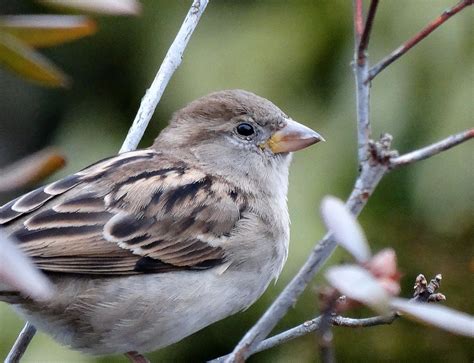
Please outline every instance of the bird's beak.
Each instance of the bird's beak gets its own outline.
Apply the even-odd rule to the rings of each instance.
[[[270,148],[273,153],[280,153],[291,152],[299,150],[321,141],[326,141],[321,135],[309,128],[290,119],[288,119],[286,125],[280,130],[274,133],[268,141],[262,146]]]

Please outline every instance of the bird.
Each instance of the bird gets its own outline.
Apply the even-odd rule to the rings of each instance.
[[[248,308],[263,294],[270,282],[278,277],[287,259],[289,244],[289,215],[287,207],[288,176],[292,153],[324,140],[319,133],[295,121],[268,100],[245,90],[223,90],[197,99],[175,113],[149,148],[122,153],[100,161],[73,174],[32,191],[0,207],[0,229],[17,241],[17,246],[53,283],[56,293],[48,301],[37,301],[0,283],[0,300],[11,304],[18,314],[62,344],[84,353],[94,355],[124,354],[134,362],[147,361],[142,354],[165,347],[215,322]]]

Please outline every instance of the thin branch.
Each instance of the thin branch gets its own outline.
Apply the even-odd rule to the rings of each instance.
[[[354,16],[353,20],[354,24],[354,40],[356,44],[359,44],[364,30],[364,27],[363,22],[364,24],[363,15],[363,0],[354,0],[353,4],[354,8],[354,13],[353,11]]]
[[[319,316],[311,320],[310,320],[267,339],[258,344],[254,352],[255,353],[261,352],[282,344],[286,343],[292,340],[316,331],[320,328],[321,316]],[[359,328],[379,326],[380,325],[389,325],[399,317],[399,315],[395,313],[385,316],[376,316],[367,318],[357,319],[349,318],[341,316],[335,316],[331,317],[331,325],[337,327]],[[226,355],[209,361],[208,363],[215,363],[222,362],[230,356]]]
[[[371,128],[369,115],[370,111],[370,85],[364,82],[368,74],[368,66],[366,62],[364,64],[360,65],[354,62],[354,70],[356,86],[357,119],[358,147],[358,161],[360,165],[368,159],[368,145],[371,135]]]
[[[394,322],[399,316],[396,312],[392,314],[383,316],[377,316],[366,318],[360,319],[356,319],[339,316],[333,317],[332,322],[333,327],[334,326],[342,327],[357,328],[370,327],[382,325],[388,325]]]
[[[363,38],[365,38],[364,43],[367,45],[370,30],[373,19],[368,18],[367,21],[366,31],[360,29],[363,16],[360,12],[362,6],[361,1],[356,0],[354,4],[354,30],[355,34],[353,72],[354,70],[356,89],[357,129],[358,151],[358,158],[359,166],[368,159],[368,146],[371,135],[370,116],[370,84],[365,82],[368,76],[369,67],[365,53],[365,47],[362,52],[362,56],[359,58],[360,48],[359,44],[362,44]],[[375,15],[376,3],[371,2],[372,17]]]
[[[360,38],[358,49],[358,54],[357,58],[358,60],[358,64],[365,61],[365,59],[367,56],[367,52],[369,41],[370,36],[374,20],[379,0],[372,0],[370,4],[366,21],[363,32]]]
[[[474,137],[474,128],[466,130],[465,131],[448,137],[438,142],[420,149],[390,159],[390,168],[392,169],[426,159],[440,153],[464,142]]]
[[[452,17],[467,7],[473,4],[473,0],[463,0],[451,8],[445,11],[437,18],[430,23],[418,33],[395,50],[371,68],[365,82],[368,83],[373,79],[384,69],[399,58],[409,50],[430,34],[436,29]]]
[[[299,337],[309,334],[318,330],[322,319],[321,315],[311,320],[305,322],[297,326],[267,339],[261,342],[257,347],[255,353],[263,351],[285,343]]]
[[[332,321],[332,313],[335,309],[339,296],[339,292],[335,290],[332,293],[324,303],[322,309],[321,321],[320,322],[318,332],[319,339],[318,340],[319,350],[322,363],[331,363],[335,362],[333,344]]]
[[[5,363],[15,363],[19,362],[36,332],[36,329],[31,323],[27,322],[23,328],[14,344],[4,362]]]
[[[150,87],[143,98],[136,116],[133,123],[121,148],[120,153],[136,149],[140,141],[160,99],[169,81],[174,73],[181,63],[184,51],[192,34],[194,31],[208,3],[208,0],[194,0],[188,13],[175,39],[169,49]]]

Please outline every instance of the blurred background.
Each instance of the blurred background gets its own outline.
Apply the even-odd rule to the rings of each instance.
[[[248,310],[211,326],[170,347],[148,355],[153,361],[200,362],[228,353],[294,275],[314,245],[325,233],[318,211],[322,196],[332,194],[344,199],[349,195],[357,173],[354,84],[350,64],[353,51],[352,6],[350,1],[221,1],[211,1],[185,53],[183,62],[167,88],[141,144],[146,147],[166,124],[173,112],[192,100],[215,90],[240,88],[252,91],[271,100],[292,117],[320,132],[328,141],[295,154],[290,175],[289,207],[292,221],[290,254],[280,279]],[[73,82],[68,89],[46,88],[27,82],[4,68],[0,68],[0,168],[46,146],[57,146],[66,156],[69,164],[51,179],[69,174],[97,160],[117,153],[139,106],[140,101],[151,82],[192,1],[144,1],[140,17],[98,17],[98,34],[77,41],[41,51],[69,75]],[[402,296],[410,297],[416,275],[422,273],[431,278],[440,271],[443,275],[442,291],[447,297],[446,305],[473,314],[474,278],[474,187],[473,146],[470,142],[415,165],[392,172],[382,181],[360,218],[374,252],[390,246],[396,250],[402,277]],[[372,86],[371,110],[374,136],[386,131],[394,136],[394,147],[401,152],[407,152],[473,126],[474,73],[473,12],[468,9],[449,21],[419,45],[377,77]],[[337,361],[366,362],[471,362],[474,358],[473,341],[400,318],[393,325],[362,329],[334,328]],[[373,64],[455,2],[445,0],[381,1],[370,43],[370,57]],[[60,346],[44,334],[38,333],[26,353],[23,362],[126,362],[123,357],[91,358]],[[314,362],[319,360],[316,336],[309,335],[252,357],[249,362]],[[273,333],[279,332],[318,315],[318,289],[326,282],[318,276]],[[0,303],[0,357],[5,357],[23,324],[10,307]],[[31,1],[1,0],[1,14],[38,14],[52,12]],[[346,253],[338,250],[328,264],[351,261]],[[360,317],[374,314],[364,308],[350,312],[349,316]],[[16,195],[0,195],[0,203]]]

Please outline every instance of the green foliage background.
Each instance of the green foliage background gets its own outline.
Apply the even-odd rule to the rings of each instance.
[[[323,195],[348,196],[357,172],[356,158],[354,88],[350,64],[353,50],[352,5],[350,1],[211,1],[186,52],[182,65],[171,81],[141,145],[148,146],[173,112],[191,100],[215,90],[231,88],[247,89],[272,100],[294,118],[321,132],[328,141],[296,154],[290,176],[289,208],[292,219],[292,235],[289,259],[281,277],[256,304],[246,311],[216,324],[170,347],[149,355],[153,361],[202,361],[227,353],[260,315],[296,272],[315,243],[325,233],[317,209]],[[70,161],[57,178],[117,152],[139,105],[140,100],[155,74],[189,7],[190,1],[143,1],[143,15],[137,18],[100,18],[98,35],[43,52],[63,68],[75,81],[69,90],[44,89],[28,83],[0,68],[0,166],[48,145],[60,146]],[[415,276],[420,272],[430,277],[439,272],[443,273],[442,291],[448,296],[446,305],[473,314],[474,171],[472,143],[468,143],[436,157],[394,172],[385,178],[360,217],[374,251],[391,245],[397,252],[403,277],[403,296],[410,296]],[[472,126],[473,116],[473,9],[467,9],[446,24],[373,81],[371,106],[374,136],[387,131],[394,136],[394,147],[404,153]],[[401,319],[392,325],[359,330],[335,328],[335,349],[338,361],[435,362],[468,362],[474,359],[474,345],[467,339]],[[381,1],[370,46],[371,61],[378,60],[455,2],[445,0]],[[44,334],[38,334],[28,350],[23,362],[125,362],[123,357],[91,358],[61,347]],[[316,338],[310,335],[253,357],[250,362],[313,362],[318,360]],[[281,331],[311,318],[318,313],[317,289],[325,283],[320,277],[315,279],[299,301],[274,331]],[[0,303],[0,357],[5,357],[23,323],[8,306]],[[5,14],[42,12],[46,10],[28,2],[2,1],[0,11]],[[333,256],[331,264],[351,260],[347,254],[339,251]],[[353,311],[351,316],[366,316],[370,311]],[[1,196],[5,202],[11,196]]]

